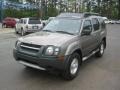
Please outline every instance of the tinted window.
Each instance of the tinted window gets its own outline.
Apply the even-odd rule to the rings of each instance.
[[[41,24],[40,20],[38,19],[30,19],[28,23],[29,24]]]
[[[98,19],[94,18],[92,20],[94,31],[95,31],[99,30],[99,26],[100,27]]]
[[[18,22],[23,23],[23,19],[19,19],[21,20]]]
[[[99,18],[100,23],[101,25],[101,29],[105,29],[106,27],[106,25],[103,19],[101,18]]]
[[[23,23],[26,24],[27,20],[25,19]]]
[[[84,23],[83,28],[83,32],[84,30],[88,30],[92,31],[92,27],[91,22],[90,20],[86,20]]]

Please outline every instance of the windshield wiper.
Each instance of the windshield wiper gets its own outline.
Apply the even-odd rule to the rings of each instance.
[[[74,35],[73,33],[70,33],[66,31],[57,31],[55,32],[67,34]]]

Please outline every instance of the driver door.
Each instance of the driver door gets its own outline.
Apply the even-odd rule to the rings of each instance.
[[[91,20],[85,20],[83,23],[83,27],[81,33],[81,37],[80,41],[81,39],[81,44],[83,55],[83,56],[87,56],[88,55],[93,51],[95,44],[94,36],[92,34],[93,28],[92,27]]]

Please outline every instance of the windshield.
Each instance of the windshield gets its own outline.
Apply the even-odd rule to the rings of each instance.
[[[68,33],[75,34],[79,33],[80,28],[81,24],[81,20],[73,19],[56,19],[52,20],[49,24],[48,22],[48,25],[42,30],[45,31],[43,30],[48,31],[54,32],[65,33],[63,32]]]

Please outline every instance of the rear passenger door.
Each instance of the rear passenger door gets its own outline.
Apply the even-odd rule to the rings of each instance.
[[[95,41],[95,48],[94,46],[95,50],[98,46],[101,40],[99,39],[101,39],[101,35],[99,34],[101,34],[101,30],[100,23],[98,19],[99,18],[92,18],[93,31],[92,34]]]

